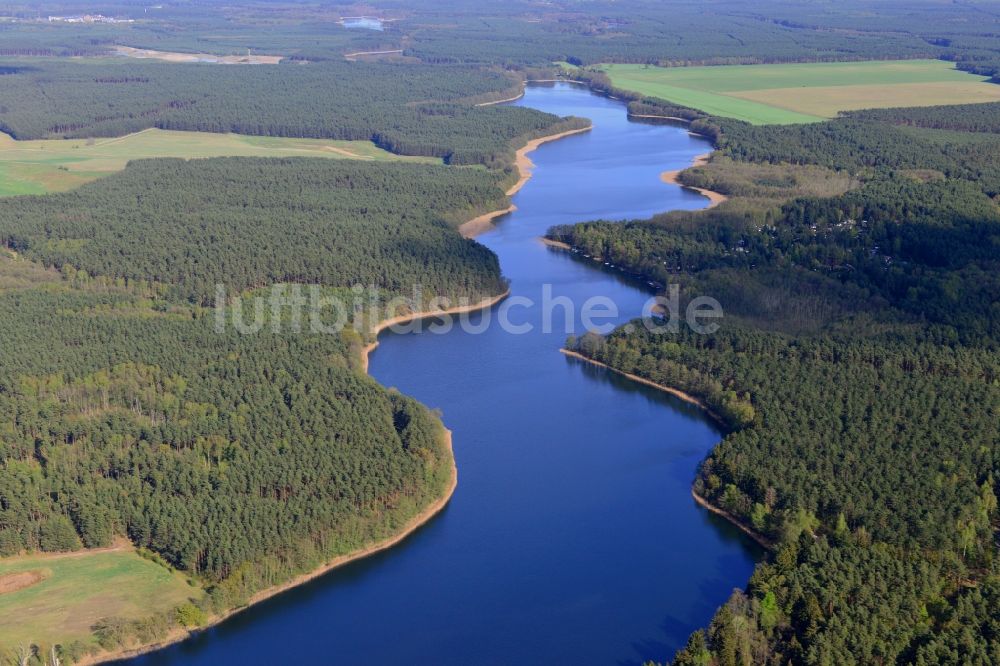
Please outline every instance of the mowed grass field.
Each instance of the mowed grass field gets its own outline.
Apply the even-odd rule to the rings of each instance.
[[[172,157],[189,159],[228,156],[282,157],[298,156],[370,160],[398,160],[441,163],[439,159],[399,156],[380,149],[368,141],[341,141],[158,130],[151,129],[118,138],[86,140],[82,139],[16,141],[8,135],[0,134],[0,196],[64,191],[121,169],[132,159]]]
[[[56,643],[67,644],[75,640],[92,643],[92,625],[101,618],[110,617],[144,618],[162,611],[168,611],[203,594],[199,588],[190,586],[182,575],[141,557],[129,547],[62,554],[21,556],[0,560],[0,652],[31,643],[49,645]],[[29,575],[39,581],[24,587],[19,587]],[[4,585],[4,581],[21,580],[20,584]],[[23,574],[19,580],[14,574]],[[13,591],[2,591],[14,587]]]
[[[958,71],[952,63],[938,60],[907,60],[840,63],[798,63],[794,64],[663,68],[643,65],[601,65],[616,87],[702,110],[710,114],[735,118],[757,124],[783,124],[815,122],[836,116],[838,112],[868,108],[927,106],[1000,101],[1000,85],[989,83],[987,78]]]

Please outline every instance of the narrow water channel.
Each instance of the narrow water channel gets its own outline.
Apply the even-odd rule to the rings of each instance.
[[[694,629],[705,625],[733,588],[745,586],[759,551],[739,532],[695,504],[689,492],[697,464],[720,438],[720,432],[697,408],[558,353],[567,334],[561,309],[555,310],[555,331],[542,332],[543,285],[551,285],[551,298],[566,297],[576,306],[575,331],[582,332],[578,308],[591,297],[605,296],[618,307],[617,323],[637,317],[650,294],[639,284],[609,268],[545,246],[536,239],[552,225],[595,219],[620,220],[705,206],[704,197],[660,182],[660,172],[684,167],[711,146],[679,127],[629,121],[623,104],[567,84],[531,88],[516,104],[593,120],[593,131],[545,144],[531,154],[535,175],[514,198],[518,209],[478,239],[497,253],[513,294],[536,301],[535,307],[507,306],[510,323],[533,325],[531,333],[512,334],[493,324],[477,335],[456,328],[447,334],[384,334],[369,363],[372,376],[440,410],[453,433],[460,483],[448,508],[397,548],[338,570],[265,602],[184,643],[130,662],[137,664],[269,664],[294,663],[407,665],[554,664],[639,664],[647,659],[668,660]],[[498,315],[496,309],[470,317],[473,324]]]

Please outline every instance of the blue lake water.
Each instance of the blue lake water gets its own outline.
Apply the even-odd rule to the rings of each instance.
[[[342,23],[345,28],[352,29],[366,29],[380,31],[384,31],[384,25],[381,19],[369,17],[354,17],[343,19]]]
[[[647,659],[668,660],[692,630],[705,625],[735,587],[744,586],[760,553],[741,533],[695,504],[689,490],[698,464],[721,436],[716,427],[691,405],[558,353],[566,336],[561,314],[552,333],[541,331],[541,307],[507,307],[511,323],[535,325],[532,332],[515,336],[494,325],[478,336],[456,328],[448,334],[384,334],[369,366],[373,377],[439,409],[453,434],[460,482],[450,505],[397,548],[345,567],[256,606],[186,642],[129,662],[135,664],[273,664],[303,660],[326,664],[434,665],[515,664],[638,664]],[[642,218],[664,210],[702,208],[704,197],[660,182],[661,171],[684,167],[710,146],[680,127],[628,121],[623,104],[567,84],[530,88],[519,104],[558,114],[590,117],[594,130],[540,146],[532,155],[534,176],[513,200],[519,208],[478,239],[496,252],[515,296],[541,301],[543,285],[578,305],[595,296],[606,296],[618,307],[618,323],[637,316],[650,295],[640,285],[589,261],[544,246],[536,239],[554,224],[588,220]],[[496,309],[470,317],[471,324],[498,315]]]

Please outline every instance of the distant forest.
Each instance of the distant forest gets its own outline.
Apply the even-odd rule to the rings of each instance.
[[[600,1],[584,3],[562,0],[541,4],[528,0],[494,3],[466,0],[419,3],[396,0],[378,3],[378,14],[390,19],[382,31],[346,30],[336,22],[349,6],[315,6],[304,3],[166,5],[152,11],[121,0],[102,4],[105,14],[137,19],[136,24],[90,26],[82,33],[78,27],[31,22],[0,25],[0,55],[98,55],[117,44],[172,51],[232,54],[247,49],[315,62],[340,60],[345,53],[400,48],[405,58],[426,63],[470,63],[522,68],[544,66],[558,60],[583,65],[606,61],[674,65],[939,57],[957,61],[965,69],[990,76],[1000,71],[1000,46],[996,40],[1000,16],[988,3],[941,3],[934,0],[848,0],[836,3],[811,3],[777,0],[749,4],[741,0],[682,0],[666,3],[659,0]],[[75,0],[61,1],[53,12],[92,12],[93,6]],[[9,14],[29,21],[39,15],[36,6],[13,4]]]
[[[524,141],[551,130],[560,119],[530,108],[494,106],[475,107],[470,102],[510,97],[520,90],[518,77],[459,66],[441,67],[341,62],[258,66],[118,62],[114,64],[86,64],[52,61],[11,61],[0,81],[0,129],[18,139],[118,136],[148,128],[350,140],[370,140],[386,150],[401,154],[440,157],[452,164],[502,164],[511,160],[513,140]]]

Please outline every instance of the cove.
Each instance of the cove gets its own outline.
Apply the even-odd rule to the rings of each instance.
[[[257,605],[183,643],[128,661],[137,665],[272,664],[304,660],[327,664],[437,665],[516,664],[641,664],[645,659],[668,660],[694,629],[704,626],[734,588],[744,586],[761,551],[737,529],[695,504],[689,490],[698,464],[722,434],[699,409],[676,398],[558,353],[567,335],[558,315],[554,332],[542,332],[540,306],[510,309],[511,322],[534,325],[532,332],[516,336],[493,324],[474,336],[456,325],[450,333],[383,334],[368,366],[373,377],[440,410],[453,435],[460,482],[450,505],[434,519],[397,547],[349,565]],[[513,199],[518,210],[497,220],[497,227],[477,238],[497,253],[513,294],[540,302],[543,286],[577,304],[601,295],[617,305],[619,323],[636,317],[651,294],[642,285],[613,269],[543,245],[537,238],[553,225],[597,219],[620,220],[648,217],[663,210],[703,208],[706,198],[660,181],[661,171],[683,168],[711,146],[679,126],[629,121],[623,104],[569,84],[529,87],[517,104],[557,114],[591,118],[593,130],[543,145],[531,154],[535,174]],[[497,312],[472,314],[472,325]]]

